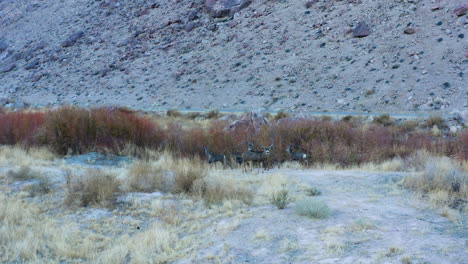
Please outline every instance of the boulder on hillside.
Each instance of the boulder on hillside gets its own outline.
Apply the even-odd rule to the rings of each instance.
[[[220,18],[229,16],[233,16],[234,14],[235,13],[248,6],[252,1],[253,0],[205,0],[205,7],[210,15],[215,18]]]
[[[71,35],[65,40],[61,43],[61,46],[64,47],[70,47],[74,45],[75,45],[76,42],[83,37],[84,37],[85,34],[82,30]]]
[[[0,38],[0,53],[1,53],[7,49],[8,47],[8,43],[4,40]]]
[[[366,37],[366,36],[370,35],[370,29],[369,27],[366,23],[362,22],[361,22],[354,28],[353,33],[353,37],[358,38]]]
[[[242,115],[239,120],[237,120],[227,125],[225,128],[226,131],[237,132],[250,130],[259,131],[263,125],[269,126],[271,125],[270,121],[263,115],[259,113],[254,112],[250,112]]]
[[[454,10],[454,12],[457,16],[461,16],[465,15],[468,11],[468,4],[464,4],[459,6]]]

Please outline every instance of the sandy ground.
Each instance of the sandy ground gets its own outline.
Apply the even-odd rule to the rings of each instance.
[[[257,0],[228,20],[213,19],[206,13],[200,0],[177,1],[63,0],[2,0],[0,4],[0,97],[7,97],[2,102],[12,107],[20,107],[25,103],[36,105],[76,104],[85,106],[102,105],[154,108],[255,109],[313,111],[392,112],[437,112],[466,111],[468,107],[466,84],[467,37],[468,15],[458,16],[453,13],[465,0],[403,1],[373,0],[319,1],[307,10],[304,0],[279,1]],[[362,21],[370,27],[371,34],[364,38],[353,38],[349,32]],[[62,45],[73,36],[81,36],[69,45]],[[404,34],[406,28],[414,28],[415,34]]]
[[[65,168],[72,169],[74,173],[85,173],[89,166],[64,165],[60,162],[53,167],[39,166],[35,168],[51,179],[55,190],[52,194],[40,197],[24,198],[29,202],[40,206],[43,213],[60,222],[76,223],[82,229],[106,236],[110,243],[123,235],[134,236],[147,230],[152,224],[162,220],[151,213],[150,205],[156,200],[161,200],[163,204],[177,207],[181,221],[173,226],[180,240],[185,241],[179,249],[181,253],[171,263],[340,263],[465,263],[468,258],[467,245],[468,241],[467,216],[459,212],[443,217],[440,209],[431,208],[426,200],[413,192],[400,188],[398,183],[406,173],[382,172],[302,170],[298,169],[276,169],[263,173],[245,174],[238,170],[216,171],[249,184],[258,191],[254,202],[251,206],[227,203],[220,207],[206,208],[201,202],[193,202],[186,197],[155,193],[129,193],[117,198],[118,206],[113,209],[94,207],[66,211],[62,205]],[[325,219],[312,219],[297,215],[294,211],[294,202],[281,211],[269,203],[267,198],[262,196],[261,182],[279,175],[288,179],[292,196],[297,200],[305,197],[303,186],[308,185],[316,187],[323,193],[316,198],[326,202],[331,210],[331,216]],[[9,195],[19,192],[27,182],[9,182],[0,179],[0,191]],[[6,166],[0,168],[0,174],[4,174],[10,167]],[[121,169],[106,167],[111,170],[121,171]]]
[[[213,237],[212,246],[200,251],[200,256],[176,263],[204,263],[206,256],[221,256],[226,246],[229,250],[225,257],[221,258],[222,262],[241,263],[401,263],[403,257],[409,257],[412,263],[464,263],[468,256],[467,246],[468,230],[466,226],[466,216],[453,223],[430,208],[412,193],[397,187],[397,183],[405,173],[352,172],[340,171],[278,170],[279,173],[287,175],[294,181],[307,183],[318,188],[324,192],[320,198],[327,202],[333,214],[326,220],[313,220],[296,215],[292,205],[284,210],[278,210],[270,205],[251,208],[253,216],[244,220],[229,234]],[[255,238],[260,231],[262,238]],[[395,253],[390,252],[392,248],[397,249]]]

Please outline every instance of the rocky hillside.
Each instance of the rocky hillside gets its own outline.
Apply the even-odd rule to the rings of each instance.
[[[133,107],[158,108],[278,109],[315,111],[392,112],[444,112],[468,110],[468,92],[466,79],[468,56],[467,34],[468,20],[466,0],[251,0],[47,0],[0,0],[0,98],[1,104],[10,106],[58,104],[101,105],[115,104]]]

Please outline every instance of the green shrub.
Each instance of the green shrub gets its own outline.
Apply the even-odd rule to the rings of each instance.
[[[289,191],[285,189],[281,189],[283,190],[276,191],[271,194],[270,198],[270,202],[274,205],[279,209],[285,209],[289,203],[293,201],[293,199],[289,197]]]
[[[321,195],[321,191],[318,188],[314,187],[310,187],[305,190],[305,191],[308,196],[316,196]]]
[[[297,202],[296,201],[295,210],[298,215],[304,216],[312,218],[327,218],[330,214],[331,213],[329,208],[325,202],[324,201],[313,198],[307,198]]]

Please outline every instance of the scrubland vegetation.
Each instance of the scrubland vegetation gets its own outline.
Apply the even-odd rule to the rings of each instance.
[[[349,118],[342,121],[334,121],[328,118],[314,119],[288,118],[286,114],[281,113],[272,118],[271,126],[264,126],[259,131],[252,128],[229,130],[224,129],[228,122],[215,119],[220,114],[215,111],[206,117],[214,120],[205,120],[202,126],[174,110],[168,112],[169,118],[157,118],[120,108],[111,108],[85,109],[73,107],[65,107],[57,109],[38,112],[0,112],[0,144],[6,145],[41,146],[49,147],[53,152],[60,155],[85,153],[91,151],[102,151],[117,154],[145,156],[144,149],[167,150],[178,156],[187,157],[203,156],[203,145],[207,146],[216,153],[230,154],[245,151],[247,141],[257,146],[276,146],[270,157],[275,162],[289,160],[285,149],[291,144],[306,152],[313,163],[328,164],[335,164],[341,167],[347,167],[371,162],[378,163],[397,157],[404,158],[418,150],[423,149],[435,155],[454,157],[460,160],[468,160],[468,131],[464,130],[456,135],[449,135],[435,137],[432,128],[443,129],[443,120],[434,117],[421,124],[419,130],[407,124],[397,125],[388,115],[375,118],[373,123],[365,123],[355,118]]]
[[[310,185],[282,172],[304,170],[300,163],[288,162],[286,147],[291,143],[310,154],[310,169],[406,172],[392,188],[415,191],[443,216],[458,224],[461,214],[468,213],[468,193],[467,132],[435,138],[427,128],[442,125],[435,117],[427,124],[398,126],[385,116],[370,124],[351,118],[336,122],[327,118],[313,120],[289,118],[286,114],[272,118],[272,125],[258,130],[225,131],[226,121],[217,120],[218,112],[209,115],[213,120],[200,122],[171,111],[170,117],[160,118],[140,114],[124,109],[82,109],[69,107],[39,112],[0,112],[0,164],[0,191],[0,262],[53,262],[60,261],[110,263],[165,263],[198,255],[200,249],[208,247],[213,237],[233,233],[243,222],[259,212],[274,212],[276,217],[292,217],[294,221],[323,222],[331,221],[341,213],[331,195],[314,184]],[[254,142],[257,146],[275,144],[271,159],[281,163],[281,169],[266,173],[245,175],[238,170],[220,170],[206,163],[202,148],[205,144],[218,153],[245,152],[246,142]],[[342,237],[349,233],[364,235],[356,244],[379,238],[375,234],[380,228],[371,221],[359,221],[322,230],[318,239],[327,255],[340,256],[352,248]],[[134,156],[135,160],[128,164],[112,168],[65,165],[60,159],[66,155],[87,153],[91,151]],[[251,234],[254,241],[268,243],[280,241],[278,250],[284,254],[297,251],[301,247],[296,240],[287,238],[273,239],[275,227],[262,226]],[[387,246],[377,254],[379,258],[398,258],[409,262],[410,256],[402,257],[400,247]],[[60,176],[53,176],[43,168],[52,167],[61,172]],[[216,263],[216,257],[208,255],[206,259]],[[339,193],[346,193],[350,187],[344,186]],[[225,244],[223,251],[228,253],[229,249]]]

